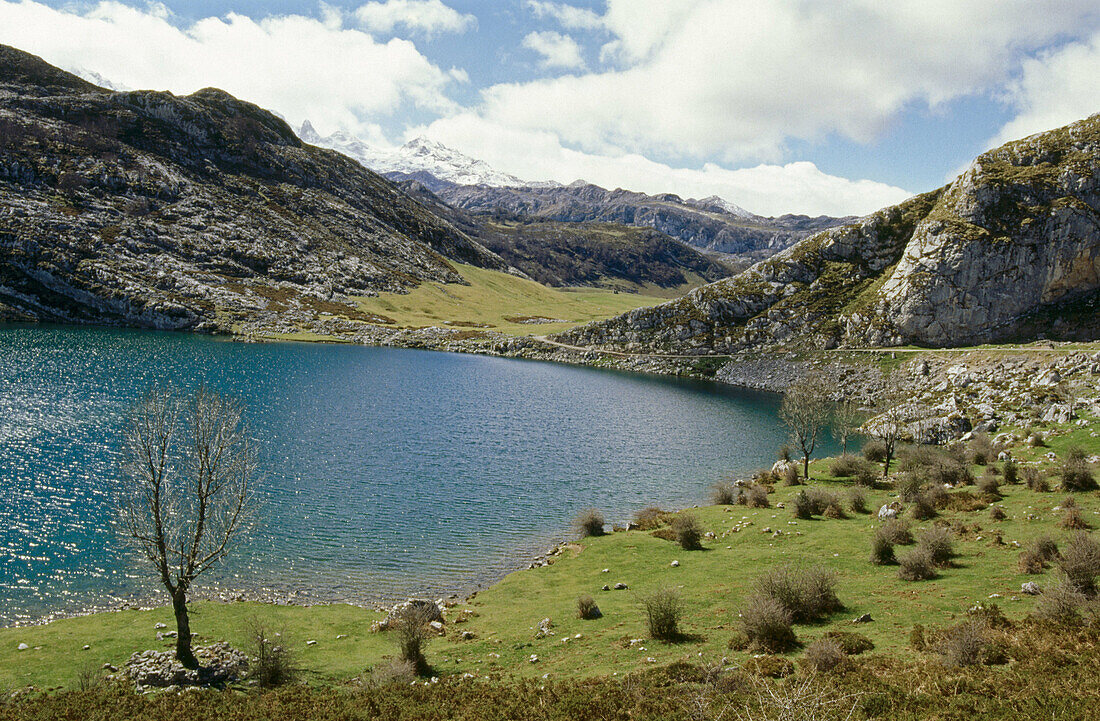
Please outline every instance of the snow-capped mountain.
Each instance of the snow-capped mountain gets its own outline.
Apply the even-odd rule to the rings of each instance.
[[[423,137],[415,138],[397,149],[385,150],[372,146],[344,132],[337,132],[322,138],[307,119],[299,131],[300,138],[306,142],[335,150],[355,159],[365,166],[381,174],[396,173],[411,175],[425,171],[440,180],[461,185],[486,185],[496,187],[522,187],[545,184],[530,184],[513,175],[497,171],[486,163]]]
[[[713,195],[700,200],[690,199],[685,202],[688,204],[707,209],[715,209],[742,218],[751,219],[759,217],[755,214],[747,210],[716,195]]]

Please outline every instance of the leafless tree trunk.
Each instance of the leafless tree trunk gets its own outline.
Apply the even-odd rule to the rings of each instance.
[[[893,375],[887,379],[887,385],[881,397],[882,403],[886,409],[881,415],[876,418],[870,428],[871,435],[882,442],[885,448],[884,479],[888,477],[890,466],[894,457],[898,442],[904,437],[908,430],[908,425],[906,421],[905,398],[904,391],[899,375]]]
[[[857,403],[850,398],[845,398],[834,408],[832,430],[834,438],[842,444],[842,453],[847,454],[847,441],[859,425],[863,416]]]
[[[829,419],[829,401],[823,378],[816,374],[810,374],[796,382],[785,394],[779,412],[780,418],[790,431],[792,439],[800,448],[803,456],[804,475],[808,480],[808,465],[819,436]]]
[[[177,625],[176,658],[187,668],[199,667],[192,650],[187,604],[187,592],[198,577],[226,557],[235,539],[246,529],[254,506],[253,479],[256,472],[256,454],[242,424],[240,403],[204,389],[183,400],[170,386],[152,389],[132,411],[123,436],[119,504],[124,534],[147,560],[171,598]]]

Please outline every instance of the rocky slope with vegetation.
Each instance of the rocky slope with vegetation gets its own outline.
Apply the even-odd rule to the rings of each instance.
[[[223,329],[257,311],[277,307],[348,316],[357,313],[344,297],[406,290],[424,281],[463,282],[450,260],[506,271],[508,264],[390,183],[340,154],[303,144],[277,116],[213,88],[181,98],[165,92],[112,92],[95,86],[16,49],[0,46],[0,319],[106,323],[160,328]]]
[[[952,184],[807,239],[736,276],[698,289],[683,298],[570,331],[562,339],[571,344],[630,350],[658,350],[701,354],[734,352],[748,347],[779,346],[814,348],[917,344],[933,346],[953,346],[1015,338],[1043,325],[1049,334],[1070,338],[1096,335],[1096,323],[1056,323],[1060,317],[1092,316],[1100,281],[1100,116],[1094,116],[1057,130],[1032,136],[983,154]]]
[[[464,210],[505,219],[522,216],[566,222],[600,222],[652,228],[695,247],[710,251],[756,259],[767,257],[820,230],[840,224],[852,219],[793,215],[765,219],[716,198],[686,200],[674,194],[649,195],[620,189],[609,190],[581,181],[559,187],[498,187],[459,185],[437,181],[429,187],[448,203]]]

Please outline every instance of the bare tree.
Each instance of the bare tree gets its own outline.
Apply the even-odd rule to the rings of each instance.
[[[854,434],[862,419],[863,415],[857,403],[851,397],[846,397],[834,407],[832,418],[832,436],[842,444],[842,453],[847,454],[847,441],[852,434]]]
[[[884,412],[869,422],[869,431],[871,436],[883,443],[885,449],[884,468],[884,478],[888,477],[891,463],[894,457],[898,442],[904,438],[910,429],[906,418],[907,412],[904,393],[899,377],[895,375],[887,379],[886,387],[881,396],[881,402],[885,408]]]
[[[808,464],[819,437],[828,422],[830,403],[823,378],[817,374],[810,374],[805,376],[790,387],[784,396],[779,413],[781,419],[790,431],[792,439],[802,452],[804,471],[804,475],[808,480]]]
[[[144,556],[171,597],[177,628],[176,658],[187,668],[199,667],[192,650],[186,595],[197,578],[226,557],[235,539],[246,529],[255,501],[252,484],[256,471],[256,454],[242,423],[241,403],[202,388],[184,400],[170,387],[154,388],[133,408],[122,439],[122,480],[119,497],[123,533]]]

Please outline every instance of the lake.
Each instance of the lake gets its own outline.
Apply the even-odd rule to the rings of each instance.
[[[636,509],[651,505],[678,507],[704,502],[712,482],[770,463],[786,435],[775,418],[779,397],[725,386],[557,364],[413,350],[299,343],[245,344],[198,335],[101,329],[8,326],[0,335],[0,625],[131,602],[162,603],[166,600],[118,538],[111,508],[117,481],[118,433],[128,409],[151,385],[169,380],[187,389],[203,384],[242,399],[261,450],[263,503],[259,524],[206,586],[276,597],[297,591],[301,599],[369,603],[416,594],[471,590],[519,567],[569,533],[569,522],[581,508],[602,508],[609,522],[624,523]]]

